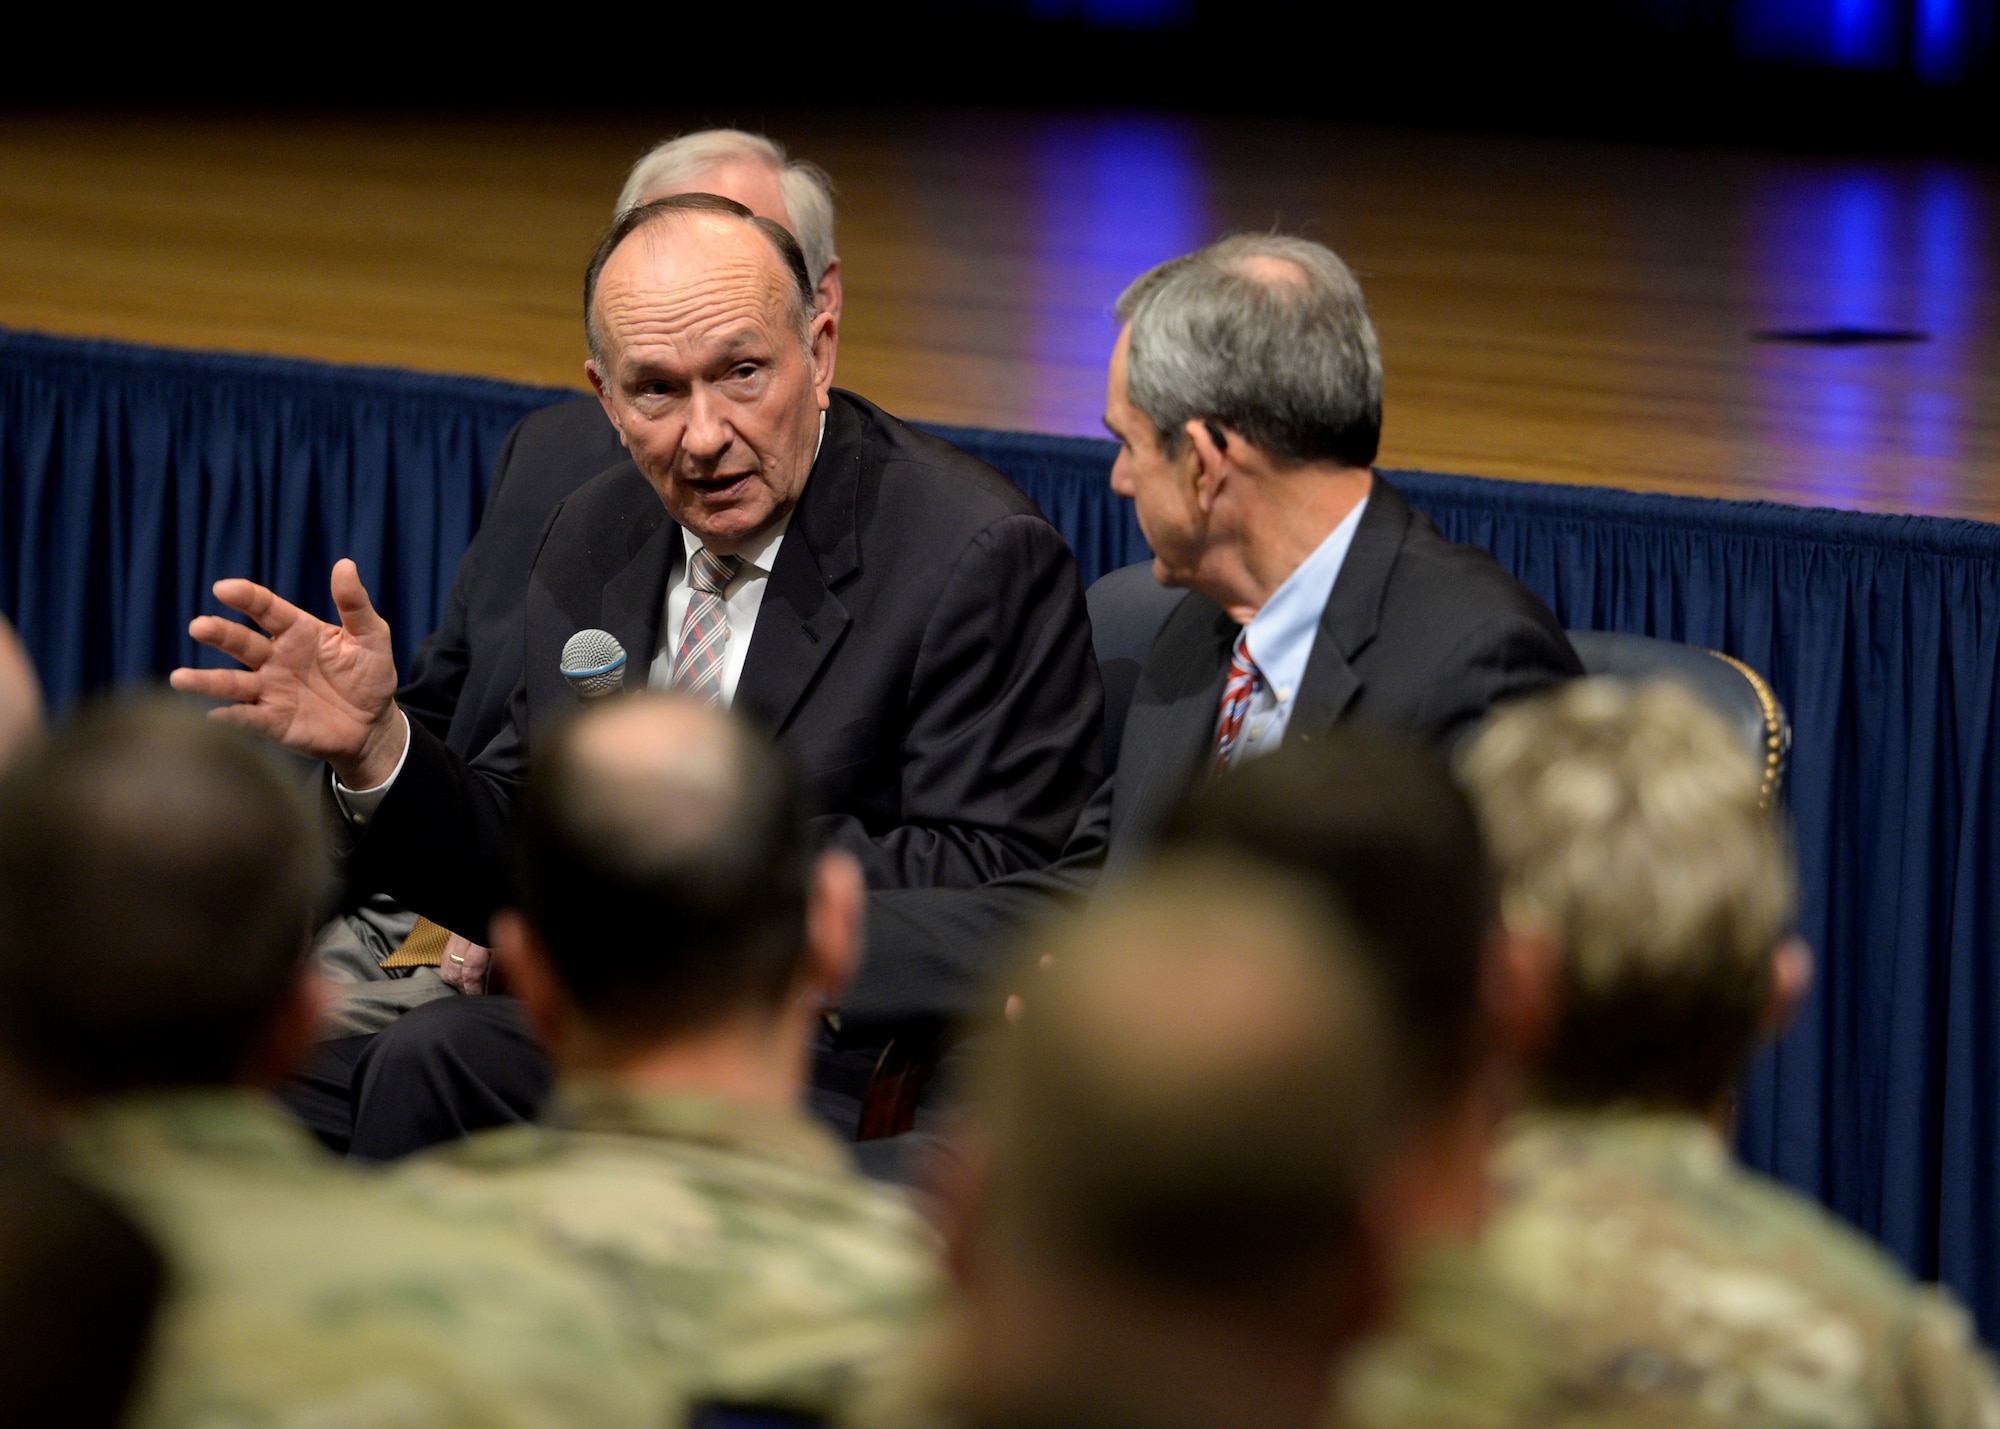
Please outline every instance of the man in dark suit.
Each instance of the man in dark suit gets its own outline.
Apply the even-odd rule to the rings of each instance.
[[[176,688],[241,701],[216,712],[332,765],[335,794],[357,831],[350,872],[470,938],[506,896],[506,818],[534,732],[577,707],[561,668],[564,645],[581,629],[609,630],[626,650],[625,686],[672,685],[749,712],[789,751],[817,796],[824,839],[855,854],[873,887],[973,886],[1053,859],[1096,781],[1101,701],[1075,569],[1066,546],[1023,496],[994,471],[831,386],[833,315],[817,311],[803,256],[789,233],[728,200],[688,194],[632,210],[608,234],[589,272],[590,377],[633,459],[596,477],[559,507],[538,547],[524,613],[524,672],[505,728],[469,764],[397,707],[388,635],[349,562],[336,566],[332,586],[343,624],[327,626],[251,582],[221,581],[216,595],[269,633],[210,616],[193,622],[194,637],[243,661],[246,671],[176,671]],[[485,999],[451,999],[398,1021],[493,1018]]]
[[[1162,615],[1124,716],[1116,772],[1098,789],[1058,864],[978,890],[886,894],[872,905],[868,958],[881,972],[844,1009],[855,1023],[971,1013],[984,992],[996,935],[1060,901],[1087,893],[1102,874],[1146,852],[1166,815],[1213,772],[1354,720],[1447,746],[1461,739],[1492,706],[1582,673],[1578,660],[1553,615],[1481,549],[1451,544],[1373,468],[1381,422],[1380,350],[1357,283],[1336,254],[1309,240],[1259,234],[1229,239],[1146,273],[1120,299],[1105,421],[1120,443],[1111,485],[1134,500],[1159,585],[1185,591],[1177,598],[1124,572],[1110,578]]]

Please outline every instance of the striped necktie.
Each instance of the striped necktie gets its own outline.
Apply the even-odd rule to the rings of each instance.
[[[733,556],[719,556],[702,547],[695,551],[690,568],[690,595],[672,673],[672,687],[704,699],[711,707],[723,704],[722,670],[729,633],[729,619],[724,593],[740,562]]]
[[[1229,673],[1222,697],[1216,731],[1213,774],[1219,774],[1229,768],[1238,754],[1246,717],[1261,676],[1248,651],[1247,630],[1240,633],[1234,645]]]

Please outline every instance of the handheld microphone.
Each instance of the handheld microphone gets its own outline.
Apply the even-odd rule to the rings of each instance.
[[[608,632],[597,629],[584,629],[573,634],[565,644],[560,657],[560,671],[581,700],[588,701],[618,692],[622,687],[627,655],[620,642]]]

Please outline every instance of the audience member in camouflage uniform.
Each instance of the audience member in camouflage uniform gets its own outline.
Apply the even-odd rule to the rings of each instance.
[[[1689,696],[1664,686],[1635,689],[1593,681],[1499,715],[1465,760],[1505,874],[1508,917],[1549,933],[1555,1022],[1526,1113],[1497,1156],[1498,1204],[1473,1273],[1418,1300],[1407,1335],[1353,1381],[1356,1418],[1375,1424],[1654,1424],[1740,1426],[2000,1426],[2000,1390],[1963,1314],[1939,1291],[1918,1286],[1879,1249],[1808,1201],[1736,1165],[1725,1140],[1732,1087],[1757,1044],[1780,1028],[1810,980],[1809,953],[1788,935],[1795,894],[1787,841],[1760,799],[1760,771],[1726,726]],[[1534,1325],[1543,1345],[1541,1382],[1494,1393],[1496,1358],[1460,1353],[1499,1321]]]
[[[935,1242],[899,1192],[864,1179],[850,1164],[844,1148],[802,1109],[807,1059],[820,1007],[836,996],[856,960],[863,895],[859,868],[844,852],[815,855],[796,780],[779,756],[735,717],[683,697],[642,694],[590,710],[540,748],[521,814],[520,911],[495,919],[495,954],[563,1070],[555,1104],[541,1124],[490,1131],[404,1168],[400,1175],[454,1212],[507,1213],[638,1292],[650,1307],[658,1343],[695,1398],[841,1418],[863,1379],[903,1350],[935,1297]]]
[[[676,1421],[681,1407],[636,1334],[629,1305],[602,1283],[508,1227],[438,1217],[404,1192],[333,1162],[253,1087],[274,1084],[308,1043],[316,1000],[305,964],[306,935],[325,862],[312,809],[255,742],[166,704],[140,704],[86,714],[0,780],[0,1031],[9,1059],[57,1117],[70,1166],[148,1230],[167,1258],[169,1284],[132,1422],[140,1426],[322,1425],[350,1429],[427,1426],[658,1426]]]
[[[875,1415],[877,1425],[922,1423],[926,1414],[972,1429],[1089,1425],[1145,1429],[1310,1429],[1326,1405],[1328,1364],[1379,1315],[1384,1268],[1397,1257],[1396,1218],[1381,1205],[1402,1067],[1356,938],[1316,889],[1239,859],[1183,853],[1102,893],[1078,922],[1047,931],[1028,951],[1022,967],[1037,968],[1017,1019],[998,1035],[969,1114],[973,1129],[960,1180],[951,1188],[958,1292],[929,1385]]]

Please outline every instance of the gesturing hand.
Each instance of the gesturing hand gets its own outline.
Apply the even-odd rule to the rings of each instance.
[[[215,583],[214,594],[221,603],[251,618],[265,633],[218,616],[198,616],[189,625],[191,637],[242,662],[246,670],[177,668],[169,678],[174,690],[238,702],[214,709],[213,717],[251,729],[296,752],[328,761],[343,783],[354,789],[372,788],[389,778],[401,756],[406,731],[395,705],[396,674],[389,627],[373,608],[353,560],[343,559],[332,569],[331,590],[342,624],[329,625],[249,580],[227,579]]]

